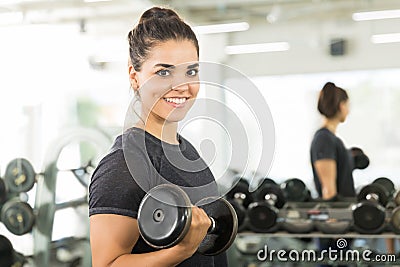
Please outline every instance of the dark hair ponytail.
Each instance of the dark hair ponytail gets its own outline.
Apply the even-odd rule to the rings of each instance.
[[[197,51],[197,55],[199,55],[199,47],[197,38],[191,27],[182,20],[175,11],[167,8],[153,7],[143,13],[137,25],[128,33],[129,49],[130,59],[135,70],[140,71],[143,63],[146,59],[151,48],[160,43],[172,40],[187,40],[192,41],[195,46]]]
[[[343,89],[339,87],[337,87],[334,83],[330,82],[327,82],[323,87],[321,91],[320,91],[318,103],[318,110],[320,113],[328,118],[332,118],[336,115],[340,108],[340,103],[348,100],[348,96],[347,92]]]

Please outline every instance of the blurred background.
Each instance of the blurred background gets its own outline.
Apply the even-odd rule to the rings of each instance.
[[[396,0],[210,0],[195,1],[175,0],[166,1],[123,0],[0,0],[0,121],[2,125],[0,135],[0,168],[3,175],[8,162],[17,157],[24,157],[32,163],[37,173],[43,170],[45,161],[59,138],[77,127],[85,127],[97,132],[110,141],[103,144],[108,149],[116,135],[122,132],[126,112],[133,95],[129,88],[127,66],[128,52],[127,35],[146,9],[155,5],[171,6],[194,28],[200,42],[200,60],[225,64],[238,70],[251,79],[264,97],[273,118],[275,135],[274,158],[268,176],[279,182],[291,177],[301,178],[315,195],[309,153],[313,133],[321,126],[322,120],[317,111],[318,92],[327,81],[332,81],[349,92],[351,111],[348,120],[338,128],[338,134],[348,146],[360,146],[369,156],[371,163],[367,169],[354,172],[356,187],[366,184],[381,176],[389,177],[398,185],[400,181],[400,56],[400,2]],[[83,151],[78,145],[70,145],[60,156],[58,167],[62,169],[76,168],[93,156],[90,149]],[[64,226],[76,224],[78,230],[80,221],[66,221],[74,215],[68,213],[55,218],[53,238],[57,239],[74,234]],[[85,194],[85,189],[78,189],[66,178],[57,200],[68,199],[73,195]],[[15,237],[8,235],[15,241],[14,246],[20,251],[31,255],[33,249],[31,236]],[[212,168],[216,172],[225,167],[237,168],[223,162],[225,141],[222,136],[216,150],[218,159]],[[185,135],[190,140],[197,140],[209,125],[197,123]],[[235,101],[222,92],[215,96],[228,106],[235,106]],[[35,189],[28,193],[30,204],[35,205]],[[256,139],[257,132],[250,131],[249,140]],[[6,234],[5,228],[0,226],[0,232]],[[249,167],[248,172],[257,171]]]

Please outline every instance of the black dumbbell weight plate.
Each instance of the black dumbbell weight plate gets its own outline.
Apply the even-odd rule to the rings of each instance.
[[[210,256],[219,254],[225,251],[231,246],[235,239],[237,234],[238,228],[238,219],[236,213],[234,209],[227,200],[221,198],[215,197],[209,197],[203,199],[196,203],[196,207],[197,206],[201,208],[206,212],[208,216],[213,218],[215,222],[216,226],[215,230],[207,234],[203,241],[201,243],[198,249],[198,252],[204,255]]]
[[[227,199],[235,199],[239,201],[237,202],[241,202],[244,207],[247,208],[249,204],[253,201],[252,197],[249,191],[249,184],[246,180],[242,178],[238,182],[227,194]]]
[[[1,212],[1,220],[10,232],[16,235],[23,235],[30,232],[32,230],[35,220],[35,218],[32,207],[28,203],[17,201],[8,201],[3,205]]]
[[[393,195],[395,192],[395,186],[393,182],[389,179],[385,177],[381,177],[374,180],[373,184],[379,184],[383,186],[386,190],[387,191],[389,196],[393,196]]]
[[[275,226],[276,226],[278,215],[279,210],[266,202],[262,201],[258,201],[260,202],[255,202],[250,204],[248,209],[247,214],[249,221],[249,228],[255,232],[264,233],[273,232],[277,230]]]
[[[246,211],[242,205],[237,202],[233,200],[229,200],[227,201],[231,204],[235,211],[237,216],[238,222],[238,231],[240,231],[244,229],[245,227]]]
[[[386,206],[389,200],[388,193],[385,188],[381,185],[372,183],[374,184],[367,185],[362,188],[357,197],[357,201],[370,200],[372,199],[368,199],[368,196],[372,196],[373,201],[374,197],[378,197],[378,201],[382,206]]]
[[[400,206],[400,189],[396,194],[394,198],[394,200],[397,206]]]
[[[4,203],[6,201],[7,197],[7,192],[4,180],[1,177],[0,179],[0,205]]]
[[[2,235],[0,235],[0,266],[13,266],[14,262],[14,250],[11,242],[9,239]]]
[[[191,221],[191,203],[186,193],[180,188],[174,185],[165,184],[154,187],[150,190],[143,199],[139,207],[138,216],[138,224],[140,233],[145,242],[151,246],[157,248],[165,248],[173,246],[181,241],[189,230]]]
[[[353,213],[353,220],[354,226],[358,232],[368,234],[373,234],[380,233],[383,229],[385,223],[386,213],[384,208],[379,204],[368,201],[363,201],[359,203],[352,206]]]
[[[288,180],[281,184],[281,187],[284,193],[285,197],[287,201],[300,202],[302,202],[308,200],[309,194],[308,190],[306,186],[303,181],[297,178],[293,178]]]
[[[400,234],[400,207],[396,207],[392,212],[391,220],[391,224],[392,228],[395,233]]]
[[[275,203],[273,205],[279,209],[283,207],[286,201],[285,198],[284,194],[282,190],[278,185],[272,184],[264,184],[264,185],[258,188],[255,193],[255,197],[257,201],[265,201],[269,202],[269,200],[270,200]]]
[[[7,165],[5,175],[5,181],[10,192],[20,193],[29,191],[34,186],[36,173],[35,173],[33,167],[29,161],[23,158],[18,158],[13,160]]]

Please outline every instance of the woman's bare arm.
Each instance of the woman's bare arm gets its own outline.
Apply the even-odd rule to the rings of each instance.
[[[90,218],[90,237],[93,267],[108,267],[131,266],[144,266],[148,267],[155,266],[159,267],[166,266],[175,266],[184,260],[192,256],[196,251],[198,246],[204,238],[210,225],[210,220],[203,210],[198,208],[192,208],[192,223],[189,232],[179,244],[170,248],[148,253],[138,254],[130,254],[139,237],[137,220],[129,217],[110,214],[104,214],[92,215]]]
[[[316,171],[318,175],[321,186],[322,196],[323,199],[330,199],[337,195],[336,176],[337,175],[336,170],[336,161],[332,159],[322,159],[314,162],[314,166]]]

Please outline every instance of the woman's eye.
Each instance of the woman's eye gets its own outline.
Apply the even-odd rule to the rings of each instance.
[[[164,69],[160,70],[155,73],[160,76],[165,77],[171,75],[171,74],[170,70]]]
[[[198,69],[191,69],[187,71],[187,75],[190,76],[196,76],[198,72]]]

